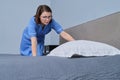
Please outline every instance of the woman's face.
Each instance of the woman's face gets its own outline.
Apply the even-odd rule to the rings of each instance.
[[[51,22],[52,17],[52,13],[50,12],[46,12],[46,11],[42,13],[40,17],[40,20],[42,25],[46,25],[49,24],[50,20]]]

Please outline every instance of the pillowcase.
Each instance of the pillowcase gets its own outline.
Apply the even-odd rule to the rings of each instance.
[[[120,54],[120,50],[110,45],[104,43],[92,41],[86,40],[77,40],[73,41],[67,42],[57,47],[50,52],[51,53],[46,56],[52,56],[67,57],[71,57],[75,54],[77,54],[81,56],[110,56]]]

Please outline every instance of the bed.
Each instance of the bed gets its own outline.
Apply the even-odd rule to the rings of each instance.
[[[88,57],[70,58],[53,56],[45,56],[33,57],[21,56],[17,54],[2,54],[1,52],[0,57],[0,80],[120,80],[120,62],[119,64],[120,59],[120,55],[95,57]],[[64,30],[69,33],[77,40],[89,40],[103,42],[113,46],[119,49],[120,49],[120,35],[119,37],[120,29],[120,23],[119,25],[120,20],[119,17],[120,13],[116,13],[96,20],[91,21],[75,26]],[[60,38],[60,44],[62,44],[66,42],[64,39]]]

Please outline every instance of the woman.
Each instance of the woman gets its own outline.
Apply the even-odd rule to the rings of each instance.
[[[20,47],[20,51],[21,55],[28,56],[42,56],[43,54],[44,47],[44,43],[45,35],[51,31],[51,29],[53,29],[62,37],[68,41],[71,41],[75,39],[70,35],[64,31],[63,30],[61,26],[61,25],[58,24],[52,17],[52,11],[49,6],[45,5],[40,5],[37,9],[35,16],[34,16],[31,18],[29,23],[25,29],[23,33],[23,34]]]

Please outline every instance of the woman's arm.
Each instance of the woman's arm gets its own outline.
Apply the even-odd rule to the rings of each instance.
[[[75,40],[71,35],[64,31],[63,30],[60,34],[61,37],[68,41],[72,41]]]
[[[35,37],[31,37],[31,42],[32,46],[31,44],[32,52],[32,56],[36,56],[37,54],[37,38]]]

